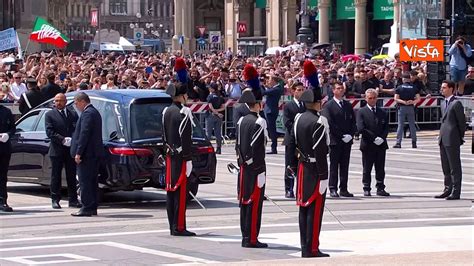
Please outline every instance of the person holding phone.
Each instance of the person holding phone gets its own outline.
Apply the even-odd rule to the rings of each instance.
[[[468,58],[472,58],[472,49],[470,45],[466,43],[466,39],[462,36],[458,36],[454,44],[452,44],[448,51],[451,58],[449,63],[450,67],[450,71],[451,79],[456,84],[456,88],[458,95],[463,95],[464,91],[465,83],[465,78],[467,74],[468,64]]]

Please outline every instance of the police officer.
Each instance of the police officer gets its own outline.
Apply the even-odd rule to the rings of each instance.
[[[394,99],[398,104],[398,116],[397,141],[393,148],[401,148],[402,136],[403,138],[404,124],[405,120],[408,120],[411,138],[412,138],[412,148],[417,148],[416,142],[417,140],[416,134],[415,117],[415,107],[418,102],[420,98],[419,92],[417,90],[411,83],[410,74],[407,73],[403,75],[403,84],[397,87],[395,91]]]
[[[40,90],[40,88],[38,87],[36,79],[30,77],[26,80],[27,84],[28,90],[27,92],[22,94],[18,102],[19,104],[19,109],[22,116],[32,109],[40,104],[44,101],[44,96]]]
[[[296,116],[294,124],[295,140],[299,156],[297,190],[297,204],[299,207],[299,222],[301,243],[302,257],[328,257],[329,255],[321,252],[319,249],[319,236],[323,215],[328,179],[327,152],[328,154],[329,134],[328,136],[329,127],[327,119],[319,114],[321,106],[321,94],[319,90],[310,89],[305,91],[300,98],[301,101],[305,102],[306,108],[305,112]]]
[[[240,207],[240,223],[242,235],[242,247],[249,248],[267,248],[267,244],[259,242],[258,239],[261,223],[261,218],[265,187],[266,172],[265,157],[265,148],[267,135],[265,119],[259,116],[261,98],[257,99],[251,91],[244,91],[238,102],[245,104],[249,107],[250,113],[239,119],[237,126],[237,134],[236,151],[238,158],[238,163],[240,168],[239,181],[240,190],[238,196]]]
[[[291,86],[291,92],[293,96],[293,100],[285,103],[283,111],[283,121],[285,128],[285,134],[283,143],[285,146],[285,172],[284,176],[285,192],[285,198],[294,198],[294,179],[289,171],[295,172],[297,167],[296,146],[294,140],[294,134],[293,129],[294,119],[297,114],[305,111],[304,103],[299,100],[301,96],[305,89],[301,82],[297,82]]]
[[[330,128],[330,164],[329,187],[331,197],[339,197],[339,195],[345,197],[353,197],[353,194],[348,191],[348,175],[351,149],[353,142],[353,137],[356,131],[356,120],[352,106],[349,102],[343,99],[345,93],[345,89],[342,82],[337,81],[332,90],[334,98],[325,105],[322,114],[327,118]],[[337,193],[338,179],[340,179],[340,194]]]
[[[195,236],[195,233],[186,230],[186,207],[188,191],[187,186],[188,179],[192,170],[192,156],[191,152],[192,136],[192,127],[195,126],[193,119],[191,110],[183,105],[187,102],[186,86],[182,83],[170,84],[165,91],[172,97],[173,103],[164,109],[162,114],[163,136],[164,143],[166,150],[166,170],[167,212],[170,228],[170,234],[176,236]]]
[[[0,211],[5,212],[13,212],[12,208],[7,204],[7,175],[9,166],[9,162],[11,157],[11,146],[10,137],[14,135],[15,131],[15,127],[14,118],[10,109],[0,104]]]

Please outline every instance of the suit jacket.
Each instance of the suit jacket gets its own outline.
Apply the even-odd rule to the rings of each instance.
[[[8,133],[10,138],[7,142],[3,143],[4,142],[0,142],[0,154],[7,154],[11,153],[11,143],[10,139],[12,138],[15,133],[15,129],[16,129],[14,118],[10,109],[2,105],[0,105],[0,133]]]
[[[75,130],[72,138],[71,149],[71,155],[73,158],[77,154],[81,156],[81,158],[92,158],[103,157],[102,126],[102,121],[100,113],[90,104],[84,109],[77,122]]]
[[[283,93],[283,87],[279,84],[277,84],[277,85],[271,88],[266,89],[263,91],[263,95],[266,96],[266,100],[265,104],[264,111],[267,114],[276,114],[276,116],[279,112],[279,109],[278,104]]]
[[[31,106],[31,109],[28,105],[25,99],[23,93],[18,102],[19,104],[19,108],[21,115],[25,114],[29,111],[45,101],[44,96],[38,88],[34,89],[32,89],[28,90],[25,94]]]
[[[465,118],[463,105],[453,96],[450,100],[446,109],[444,101],[442,101],[441,106],[442,114],[441,125],[438,142],[445,146],[459,146],[463,144],[463,140],[466,128],[466,122]]]
[[[373,113],[371,109],[367,106],[362,108],[358,112],[357,123],[357,127],[358,131],[362,136],[360,143],[360,150],[363,151],[377,149],[388,149],[388,145],[386,139],[388,134],[389,128],[389,123],[388,114],[382,109],[376,106],[376,114]],[[376,145],[373,141],[378,137],[382,138],[385,141],[380,145]]]
[[[285,128],[285,134],[283,144],[285,145],[294,144],[294,131],[293,127],[295,116],[299,113],[303,113],[306,109],[303,103],[304,102],[300,102],[300,107],[298,106],[294,100],[288,102],[286,102],[284,106],[283,113],[283,121]]]
[[[45,101],[55,97],[56,94],[60,93],[64,92],[63,91],[60,86],[54,83],[49,83],[41,89],[41,91],[43,95]]]
[[[342,107],[333,99],[326,103],[322,112],[323,116],[327,118],[329,124],[330,130],[330,145],[334,145],[343,144],[344,142],[342,141],[343,135],[348,134],[352,136],[355,134],[356,128],[356,120],[352,106],[349,101],[343,100],[344,103]],[[351,144],[354,142],[352,140],[347,144]]]
[[[49,149],[49,156],[53,157],[58,156],[69,156],[70,148],[65,146],[62,144],[65,137],[72,137],[73,133],[74,133],[78,117],[75,111],[70,110],[72,109],[65,108],[66,113],[66,117],[63,116],[58,109],[54,108],[54,109],[50,111],[45,114],[45,123],[46,135],[51,139],[51,143]]]

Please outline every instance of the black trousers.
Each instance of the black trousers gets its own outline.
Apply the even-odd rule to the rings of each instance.
[[[338,179],[340,179],[339,187],[341,191],[347,191],[349,166],[351,149],[352,144],[340,144],[336,145],[330,145],[330,162],[329,185],[329,190],[337,190],[338,184]]]
[[[9,162],[11,157],[11,153],[1,153],[0,156],[0,199],[3,199],[3,203],[6,203],[8,195],[7,194],[7,175],[9,166]]]
[[[77,172],[79,179],[80,193],[82,206],[81,211],[89,212],[96,211],[98,207],[98,200],[97,196],[98,190],[98,175],[100,162],[100,158],[83,158],[80,164],[77,165]]]
[[[326,195],[326,191],[323,195],[319,195],[311,204],[306,207],[299,206],[299,218],[300,240],[302,252],[310,254],[316,254],[319,249],[319,238],[323,216]]]
[[[176,191],[167,191],[167,203],[166,201],[167,214],[170,228],[170,232],[181,232],[186,230],[186,210],[188,189],[187,188],[187,178],[182,183],[177,189]]]
[[[453,195],[458,196],[461,194],[462,175],[462,171],[460,155],[460,146],[448,146],[440,145],[440,151],[441,163],[444,176],[444,181],[445,189],[452,191]]]
[[[277,149],[277,136],[276,121],[278,117],[278,113],[266,113],[265,115],[266,117],[268,134],[272,142],[271,146],[271,150],[274,151],[278,150]]]
[[[240,224],[242,236],[244,241],[248,241],[252,244],[256,244],[260,230],[261,226],[261,220],[265,187],[264,185],[257,194],[253,201],[248,204],[240,204]]]
[[[293,191],[294,187],[294,181],[295,183],[294,177],[293,177],[289,174],[288,167],[290,167],[293,171],[293,173],[297,174],[297,170],[298,160],[296,154],[296,145],[292,143],[285,145],[285,172],[284,176],[285,192]]]
[[[52,166],[51,181],[50,188],[52,201],[53,200],[59,201],[61,198],[61,178],[63,166],[65,168],[67,185],[69,203],[77,202],[77,192],[76,169],[76,164],[74,160],[71,156],[66,155],[64,156],[56,156],[50,157]]]
[[[386,149],[375,148],[373,149],[369,149],[362,151],[363,176],[362,178],[363,188],[364,191],[371,191],[371,174],[373,166],[375,165],[375,171],[376,187],[378,191],[385,189],[384,181],[385,177],[385,167]]]

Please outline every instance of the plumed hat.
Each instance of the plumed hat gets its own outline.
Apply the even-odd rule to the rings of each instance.
[[[256,98],[251,90],[244,90],[239,100],[239,103],[254,104],[257,102]]]
[[[254,66],[250,64],[246,64],[243,71],[243,75],[244,79],[252,90],[254,94],[256,101],[261,101],[263,98],[262,89],[260,85],[259,76],[257,71]]]
[[[308,80],[310,84],[313,88],[317,88],[319,87],[319,83],[317,70],[313,63],[309,60],[306,60],[303,65],[303,71],[304,77]]]
[[[315,88],[317,89],[309,89],[304,91],[299,100],[306,103],[314,103],[318,102],[322,100],[322,96],[319,88]]]
[[[166,89],[166,93],[172,97],[174,97],[188,93],[187,92],[186,87],[183,83],[177,82],[179,83],[168,85]]]
[[[186,65],[185,61],[182,57],[178,57],[175,62],[174,70],[176,71],[178,79],[181,83],[187,83],[188,79],[187,65]]]

